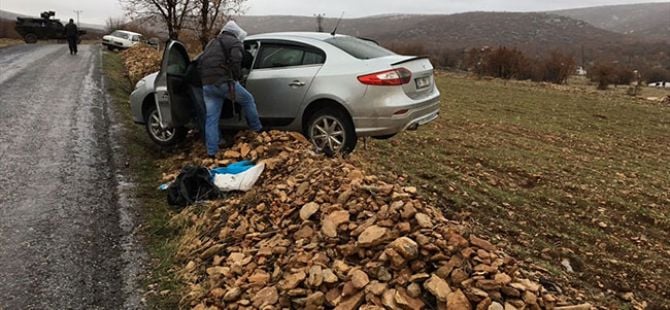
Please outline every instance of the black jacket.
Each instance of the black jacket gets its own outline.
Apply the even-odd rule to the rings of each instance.
[[[240,81],[242,73],[241,73],[244,50],[244,45],[239,39],[232,34],[226,32],[209,42],[199,59],[198,67],[203,85],[217,85],[231,81]]]
[[[79,34],[78,31],[76,24],[72,23],[67,23],[65,27],[65,33],[66,37],[73,38],[77,38]]]

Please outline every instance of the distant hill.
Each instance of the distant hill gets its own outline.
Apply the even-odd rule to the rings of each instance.
[[[670,41],[670,2],[664,3],[653,3],[609,6],[595,7],[588,8],[557,11],[549,12],[551,13],[569,17],[587,22],[597,27],[607,30],[620,33]]]
[[[337,32],[374,39],[387,44],[396,43],[414,43],[419,42],[431,48],[444,48],[457,49],[486,46],[496,46],[501,45],[518,47],[531,52],[542,52],[552,49],[574,50],[584,45],[590,47],[602,46],[625,41],[627,37],[617,33],[597,28],[585,22],[566,17],[541,13],[514,13],[475,12],[451,15],[401,15],[379,16],[343,20]],[[237,19],[251,33],[282,31],[314,31],[317,27],[315,18],[295,16],[243,16]],[[324,19],[324,28],[328,31],[333,30],[337,19]]]

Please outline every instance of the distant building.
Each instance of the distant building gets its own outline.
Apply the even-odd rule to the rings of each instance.
[[[576,74],[580,76],[586,76],[588,72],[583,68],[585,67],[579,66],[578,66],[576,70]]]
[[[656,82],[650,83],[648,85],[649,87],[662,88],[670,88],[670,82],[666,81],[660,81]]]

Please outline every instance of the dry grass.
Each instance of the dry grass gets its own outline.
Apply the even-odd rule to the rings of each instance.
[[[648,104],[643,100],[628,97],[615,90],[597,93],[591,86],[575,87],[543,85],[523,82],[479,81],[443,75],[437,80],[443,95],[442,115],[439,120],[417,132],[406,133],[390,141],[372,141],[368,150],[360,150],[357,155],[378,169],[406,175],[412,183],[423,184],[424,194],[435,198],[450,217],[473,220],[476,230],[502,242],[517,257],[525,258],[530,266],[542,271],[548,278],[567,287],[579,288],[589,293],[584,298],[609,307],[630,306],[618,296],[633,291],[636,300],[648,302],[651,308],[670,308],[670,243],[670,107]],[[576,272],[568,272],[561,263],[565,259]]]
[[[0,39],[0,48],[17,45],[22,44],[24,44],[24,41],[19,39],[1,38]]]

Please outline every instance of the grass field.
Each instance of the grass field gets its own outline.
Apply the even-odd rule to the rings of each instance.
[[[129,107],[128,97],[133,87],[125,72],[120,54],[105,51],[103,57],[103,65],[106,78],[106,87],[116,110],[123,115],[124,123],[120,124],[125,129],[122,143],[125,147],[126,156],[129,158],[127,170],[132,173],[131,177],[136,186],[132,194],[141,204],[141,214],[143,222],[142,229],[143,241],[151,260],[149,268],[145,277],[145,283],[148,289],[144,295],[147,309],[174,309],[178,307],[180,283],[174,269],[177,244],[179,233],[178,228],[171,224],[170,220],[173,215],[165,204],[165,194],[157,190],[157,180],[161,180],[161,159],[168,157],[171,153],[161,150],[150,141],[143,127],[133,123]]]
[[[470,221],[475,232],[487,235],[542,276],[559,284],[568,294],[585,293],[581,298],[609,308],[627,308],[632,294],[634,302],[645,302],[653,309],[670,307],[670,107],[649,104],[623,95],[621,91],[599,92],[583,88],[557,87],[522,82],[478,81],[452,76],[440,76],[438,83],[443,95],[441,119],[417,132],[405,133],[389,141],[371,141],[366,151],[362,145],[356,156],[376,170],[407,177],[410,182],[422,186],[424,195],[429,196],[452,218]]]

